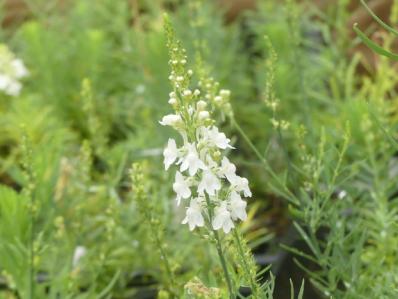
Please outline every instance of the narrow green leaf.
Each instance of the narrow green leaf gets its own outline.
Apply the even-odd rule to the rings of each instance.
[[[298,296],[298,299],[302,299],[304,294],[304,279],[303,279],[301,284]]]
[[[353,27],[354,30],[363,42],[371,49],[375,52],[379,54],[390,58],[396,60],[398,60],[398,55],[390,52],[381,47],[371,40],[358,28],[357,23],[355,23]]]
[[[121,273],[120,269],[119,271],[117,271],[112,279],[106,287],[102,291],[97,297],[98,299],[103,298],[111,291],[114,285],[119,277]]]
[[[367,5],[364,0],[360,0],[362,5],[363,5],[368,12],[378,24],[380,24],[383,28],[392,33],[398,36],[398,31],[393,28],[392,27],[388,25],[384,22],[375,14],[373,12]]]

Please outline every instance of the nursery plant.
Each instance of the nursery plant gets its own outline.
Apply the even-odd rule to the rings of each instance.
[[[225,14],[232,9],[222,1],[145,1],[53,1],[25,0],[19,5],[0,0],[0,197],[0,298],[40,299],[45,298],[338,298],[396,298],[398,294],[398,271],[397,138],[397,71],[388,48],[394,40],[397,4],[393,3],[389,26],[371,11],[369,3],[361,1],[382,27],[391,33],[379,47],[357,28],[355,37],[346,24],[350,16],[348,0],[337,0],[321,10],[314,1],[256,1],[255,9],[241,11],[236,19],[227,21]],[[381,55],[374,69],[368,68],[362,55],[354,47],[363,42]]]

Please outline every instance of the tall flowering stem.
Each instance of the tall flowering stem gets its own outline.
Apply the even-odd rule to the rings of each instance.
[[[134,163],[131,168],[130,172],[134,197],[141,215],[143,216],[143,220],[147,225],[152,239],[160,254],[168,281],[167,284],[167,289],[172,296],[175,297],[176,285],[175,275],[166,250],[167,245],[164,239],[164,233],[163,235],[164,228],[162,224],[154,215],[154,207],[148,199],[146,187],[146,182],[148,179],[145,175],[144,163]]]
[[[235,226],[234,222],[240,220],[244,221],[247,217],[246,210],[247,203],[243,198],[252,196],[248,180],[236,174],[236,167],[226,156],[226,151],[234,149],[225,134],[218,129],[212,116],[214,109],[226,102],[230,94],[228,90],[220,90],[210,82],[200,81],[198,88],[191,88],[192,70],[187,68],[187,58],[185,50],[176,39],[170,24],[166,17],[165,24],[170,60],[171,73],[169,77],[173,90],[169,95],[169,103],[175,112],[164,116],[160,122],[161,125],[173,127],[180,135],[182,143],[180,146],[175,139],[170,138],[164,151],[164,163],[166,171],[173,165],[177,166],[173,188],[176,195],[177,205],[183,204],[186,208],[186,216],[181,223],[189,225],[189,229],[193,230],[197,227],[207,227],[213,233],[221,263],[230,294],[232,299],[234,292],[218,230],[222,230],[227,235]]]
[[[34,191],[35,189],[36,175],[33,168],[32,155],[32,150],[30,140],[27,135],[25,125],[23,125],[21,129],[23,130],[21,147],[23,158],[22,165],[26,182],[23,191],[24,195],[29,198],[30,221],[29,232],[29,241],[28,247],[29,249],[28,254],[29,258],[28,287],[28,294],[29,298],[34,298],[35,290],[35,277],[36,273],[35,268],[35,254],[36,256],[35,247],[36,225],[36,218],[38,209],[35,202],[35,196]]]

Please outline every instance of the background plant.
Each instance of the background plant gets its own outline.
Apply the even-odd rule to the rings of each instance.
[[[2,298],[121,298],[166,297],[219,296],[225,289],[217,256],[206,236],[193,235],[181,224],[185,212],[175,208],[171,187],[173,178],[160,168],[162,149],[170,133],[156,123],[168,110],[168,56],[163,28],[163,13],[167,11],[195,69],[203,68],[202,79],[210,79],[231,92],[232,119],[228,114],[220,126],[238,150],[230,155],[241,175],[250,179],[253,198],[248,207],[248,219],[240,228],[244,255],[253,252],[260,281],[266,283],[266,297],[283,298],[290,296],[290,276],[296,288],[306,279],[304,296],[308,298],[395,298],[397,291],[397,249],[396,150],[396,70],[389,60],[382,59],[376,71],[365,75],[357,72],[361,53],[347,59],[346,52],[360,40],[351,38],[345,24],[349,16],[347,0],[338,1],[323,13],[310,3],[259,1],[256,11],[247,12],[232,24],[225,24],[222,12],[212,1],[79,1],[68,1],[67,5],[25,0],[30,12],[29,18],[0,29],[0,38],[26,66],[30,74],[25,80],[19,96],[0,95],[0,259]],[[175,281],[171,288],[159,248],[151,234],[129,174],[131,163],[143,161],[144,194],[156,209],[150,210],[149,223],[156,222],[158,236],[167,255]],[[225,238],[227,254],[238,285],[247,286],[252,276],[239,260],[241,255],[232,238]],[[2,5],[0,16],[7,15]]]

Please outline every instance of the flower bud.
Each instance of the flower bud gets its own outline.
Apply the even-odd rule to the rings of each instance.
[[[230,90],[222,89],[220,91],[220,95],[224,97],[226,97],[230,96]]]
[[[190,68],[187,72],[189,76],[192,76],[193,74],[193,72]]]
[[[188,89],[183,91],[183,96],[188,97],[192,95],[192,94],[191,90]]]
[[[173,97],[169,99],[168,103],[173,106],[176,104],[177,104],[177,102],[176,98]]]
[[[195,88],[194,93],[195,96],[199,96],[200,94],[200,90],[196,89]]]
[[[222,97],[220,96],[216,96],[214,99],[215,102],[217,103],[221,103],[222,101]]]
[[[206,108],[207,104],[205,101],[201,100],[197,102],[197,109],[198,111],[202,111]]]
[[[208,111],[200,111],[199,114],[199,119],[201,120],[205,120],[210,118],[210,115]]]

